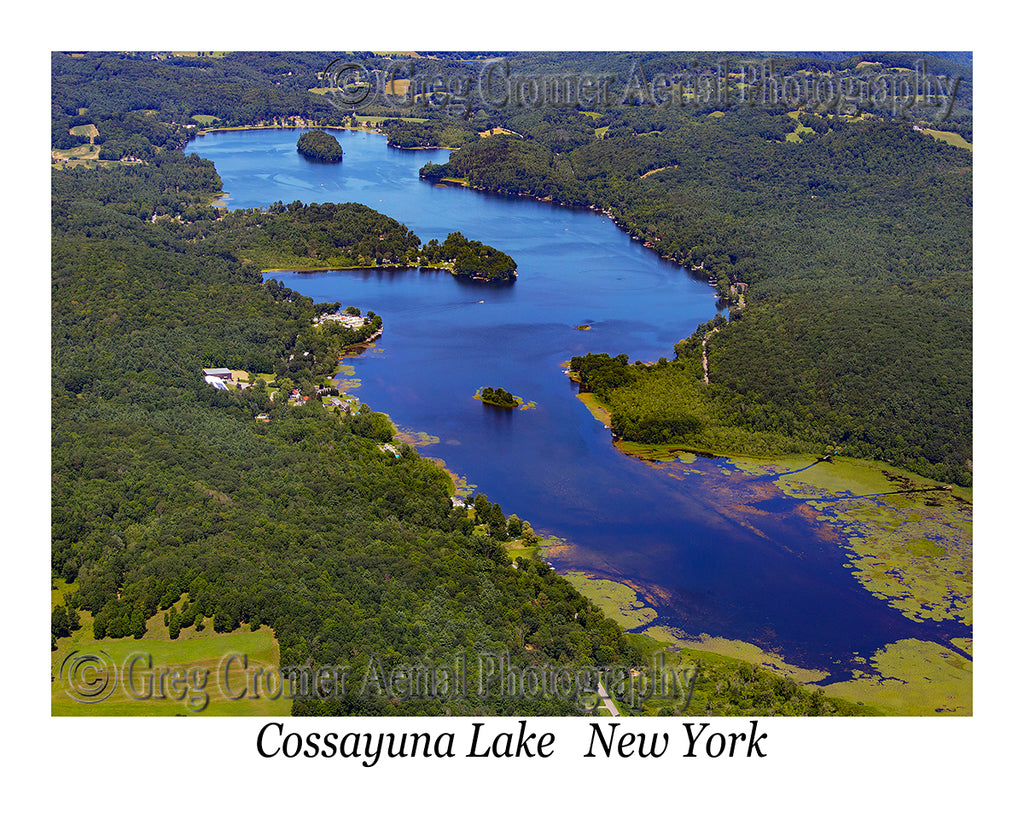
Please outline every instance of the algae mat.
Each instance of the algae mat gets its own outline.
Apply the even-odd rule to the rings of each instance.
[[[969,626],[973,620],[973,507],[957,490],[938,486],[912,474],[880,465],[838,458],[836,463],[823,462],[801,469],[781,473],[774,482],[790,497],[805,499],[820,521],[829,523],[842,537],[849,562],[845,564],[864,587],[915,622],[953,620]],[[745,470],[765,475],[767,465],[736,461]]]
[[[865,663],[865,670],[850,680],[823,686],[824,693],[854,701],[869,702],[892,714],[907,715],[927,715],[942,714],[967,716],[972,714],[972,661],[939,644],[913,639],[905,639],[884,647]]]
[[[640,600],[635,590],[624,583],[606,579],[599,579],[582,572],[568,572],[564,576],[579,592],[597,604],[602,611],[626,631],[638,628],[657,618],[657,612]]]

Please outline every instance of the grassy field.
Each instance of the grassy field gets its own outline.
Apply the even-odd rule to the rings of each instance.
[[[610,413],[598,400],[592,393],[578,393],[577,397],[587,408],[595,418],[601,422],[606,427],[610,425],[611,419]]]
[[[963,148],[973,152],[973,146],[965,140],[963,136],[955,132],[941,131],[933,129],[923,129],[924,132],[939,140],[955,146]]]
[[[802,138],[801,134],[811,132],[813,132],[813,129],[799,123],[796,129],[786,135],[786,141],[791,142],[802,142]],[[790,111],[787,115],[796,120],[799,121],[799,112],[795,111]]]
[[[828,675],[824,670],[800,668],[749,643],[704,635],[695,640],[665,627],[646,628],[641,634],[670,649],[675,656],[683,657],[700,655],[708,665],[719,665],[727,658],[751,663],[810,687],[819,687],[825,695],[869,706],[884,716],[970,715],[972,711],[972,662],[939,644],[913,639],[905,639],[882,647],[869,658],[856,657],[863,669],[854,673],[854,678],[844,682],[822,684]]]
[[[75,126],[70,129],[71,135],[86,136],[91,140],[98,136],[99,132],[97,128],[94,124],[83,125]]]
[[[862,675],[850,681],[823,686],[823,691],[829,695],[855,701],[870,702],[885,713],[897,715],[972,715],[972,662],[939,644],[907,638],[886,646],[865,662],[865,670]]]
[[[673,165],[669,166],[666,166],[650,170],[640,176],[641,180],[661,171],[669,169],[678,167],[678,165]]]
[[[478,133],[480,137],[485,138],[497,135],[513,135],[520,136],[512,131],[500,127],[496,127]]]
[[[388,81],[385,85],[385,94],[389,96],[402,96],[406,94],[411,83],[411,79],[395,79]]]
[[[897,488],[887,474],[913,483],[917,486],[935,486],[935,482],[917,475],[882,462],[840,457],[835,457],[796,475],[780,478],[776,483],[785,490],[791,490],[795,496],[814,498],[812,488],[830,493],[848,492],[854,495],[861,495],[892,491]],[[811,462],[805,454],[764,458],[746,458],[739,456],[728,456],[738,467],[753,474],[780,473],[808,466]],[[952,491],[953,495],[968,502],[972,501],[973,493],[971,488],[955,486]],[[797,489],[806,487],[802,496]]]
[[[161,611],[147,622],[147,634],[141,639],[127,638],[95,640],[92,636],[92,616],[87,612],[80,612],[81,628],[57,642],[57,650],[51,654],[51,715],[56,716],[282,716],[290,714],[291,701],[283,697],[272,699],[277,689],[265,690],[264,680],[252,669],[277,669],[280,659],[279,647],[270,628],[265,626],[254,632],[245,627],[231,633],[217,634],[209,624],[198,634],[194,627],[182,629],[178,639],[171,641]],[[77,690],[68,677],[75,659],[93,655],[98,661],[78,676]],[[77,701],[69,692],[88,690],[95,679],[107,681],[95,698],[79,695]],[[51,594],[55,605],[62,600],[68,586],[60,580]],[[239,663],[246,657],[248,673]],[[233,700],[231,694],[243,695]],[[110,670],[108,678],[100,676]]]
[[[827,677],[827,672],[819,669],[805,669],[787,662],[777,654],[766,652],[757,646],[740,640],[734,640],[702,634],[696,639],[687,637],[671,628],[660,626],[644,629],[643,634],[666,646],[704,652],[713,657],[721,658],[725,657],[758,665],[802,684],[814,684]]]
[[[54,583],[51,590],[51,611],[54,606],[63,605],[65,596],[68,592],[73,591],[75,587],[69,584],[60,577]]]
[[[505,549],[510,560],[515,561],[520,557],[524,557],[530,559],[540,559],[540,550],[538,546],[527,546],[520,538],[505,543]]]
[[[100,149],[97,145],[91,143],[77,146],[71,149],[51,150],[51,159],[53,163],[74,165],[100,163],[99,157]]]

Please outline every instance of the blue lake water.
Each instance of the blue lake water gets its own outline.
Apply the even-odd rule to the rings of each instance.
[[[883,645],[907,637],[943,642],[971,631],[955,623],[915,623],[866,591],[850,574],[841,540],[801,503],[782,495],[770,482],[740,474],[724,459],[699,459],[694,465],[652,465],[617,452],[607,431],[576,398],[576,387],[562,372],[565,360],[587,352],[627,353],[632,361],[672,357],[672,346],[716,313],[713,288],[634,241],[600,213],[421,182],[417,170],[427,162],[445,162],[448,151],[391,149],[380,135],[335,130],[345,154],[340,165],[311,164],[296,153],[297,129],[214,133],[197,139],[186,148],[215,162],[231,207],[263,207],[275,202],[361,202],[406,224],[424,242],[456,230],[507,252],[518,261],[519,281],[504,287],[462,282],[443,272],[349,271],[271,275],[317,301],[337,301],[382,315],[385,333],[375,349],[354,360],[360,400],[389,415],[404,430],[425,432],[439,440],[419,451],[441,460],[509,513],[530,521],[538,532],[555,535],[574,544],[551,559],[559,571],[578,570],[631,583],[660,614],[655,624],[755,643],[799,665],[832,671],[832,681],[848,676],[854,654],[868,657]],[[499,385],[537,405],[530,410],[500,411],[472,399],[477,388]]]

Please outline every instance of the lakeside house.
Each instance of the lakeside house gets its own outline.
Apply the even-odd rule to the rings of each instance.
[[[339,323],[348,328],[353,329],[357,329],[362,327],[370,320],[362,316],[356,316],[340,312],[321,315],[314,320],[314,326],[327,321],[333,321]]]

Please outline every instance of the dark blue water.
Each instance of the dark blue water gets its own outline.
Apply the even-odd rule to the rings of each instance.
[[[654,466],[615,451],[608,432],[575,397],[576,388],[561,371],[569,357],[587,352],[627,353],[633,361],[671,357],[673,345],[715,314],[713,289],[631,239],[600,214],[422,182],[416,173],[425,162],[446,162],[448,151],[389,149],[383,136],[335,131],[345,151],[341,165],[322,165],[303,160],[294,149],[299,130],[211,133],[188,147],[215,162],[232,207],[263,207],[274,202],[362,202],[408,225],[424,242],[456,230],[503,250],[517,259],[520,276],[512,287],[463,283],[444,273],[372,271],[272,275],[317,301],[339,301],[381,314],[385,332],[375,351],[350,361],[362,383],[358,396],[405,429],[435,435],[440,441],[420,451],[441,460],[505,510],[530,521],[537,531],[561,537],[574,545],[553,557],[556,568],[630,581],[659,612],[658,625],[756,643],[800,665],[833,671],[838,680],[851,668],[851,655],[869,656],[883,645],[908,636],[943,642],[970,631],[955,624],[914,623],[863,589],[846,568],[841,539],[802,504],[781,494],[770,482],[740,475],[723,459],[699,459],[696,464]],[[472,398],[477,388],[498,385],[538,405],[530,410],[498,411]]]

